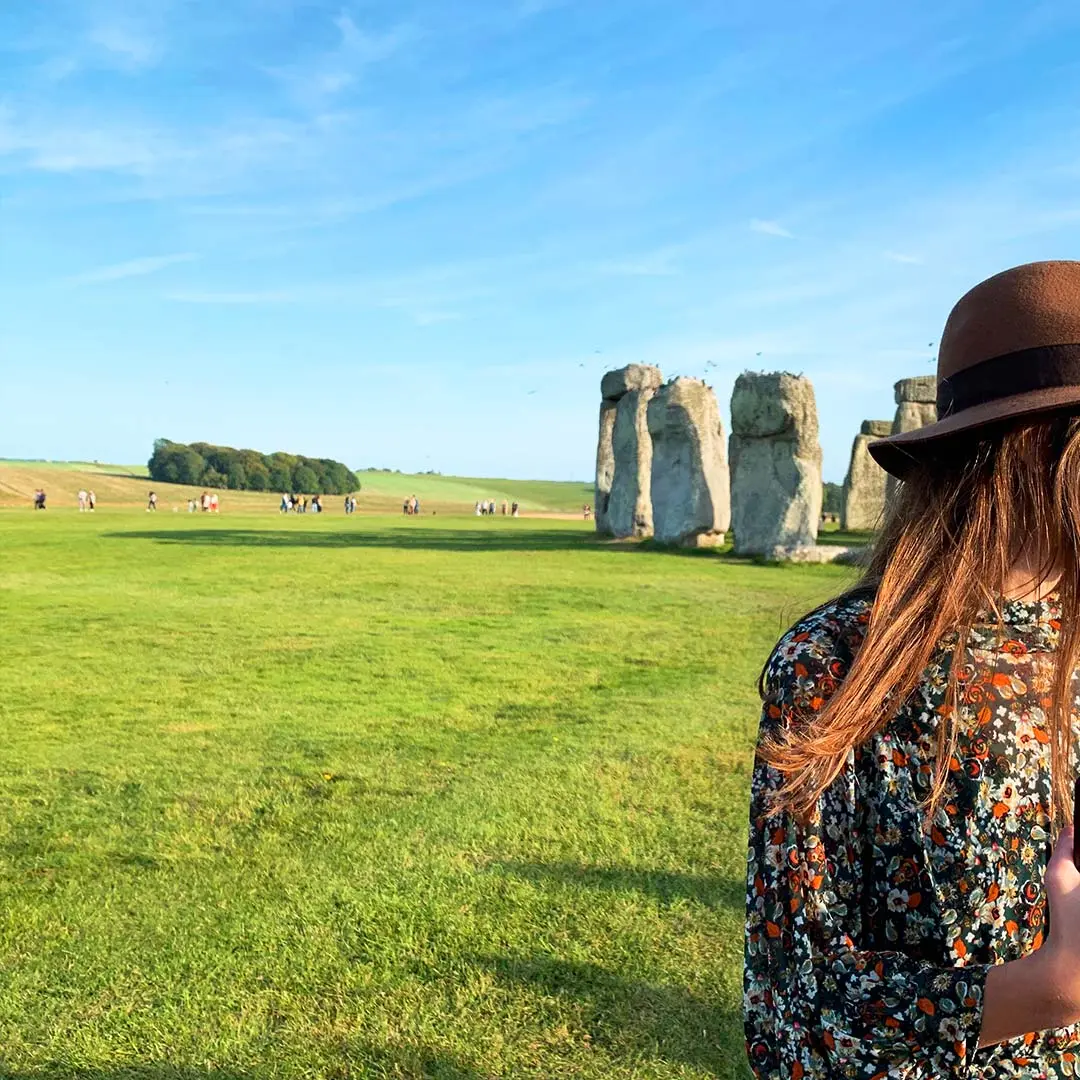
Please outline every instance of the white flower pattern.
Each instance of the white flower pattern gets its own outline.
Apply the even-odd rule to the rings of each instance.
[[[756,758],[751,786],[744,976],[744,1015],[748,1060],[758,1080],[821,1078],[872,1080],[947,1077],[968,1080],[1080,1076],[1080,1025],[1036,1033],[977,1050],[985,977],[990,968],[1041,947],[1049,924],[1041,879],[1051,850],[1049,750],[1046,711],[1060,623],[1056,597],[1044,602],[1002,604],[1002,619],[980,618],[967,639],[958,720],[959,738],[945,801],[928,827],[915,803],[929,791],[937,725],[945,699],[955,635],[942,641],[917,690],[884,728],[852,752],[805,829],[786,814],[764,815],[764,796],[781,780],[775,769]],[[761,733],[819,711],[846,673],[866,630],[872,599],[865,595],[845,597],[809,615],[784,636],[768,662]]]

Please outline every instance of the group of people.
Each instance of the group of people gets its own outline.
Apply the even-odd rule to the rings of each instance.
[[[497,508],[495,500],[489,500],[487,501],[477,501],[475,505],[475,514],[478,516],[492,516],[497,514]],[[519,505],[517,501],[510,503],[504,499],[501,504],[501,512],[504,517],[508,514],[515,518],[519,516]]]
[[[216,492],[212,492],[204,491],[201,496],[197,498],[193,497],[188,500],[188,512],[193,513],[198,511],[207,512],[219,512],[219,506],[218,496]]]
[[[408,516],[419,515],[421,511],[420,508],[420,503],[417,497],[414,495],[405,500],[403,504],[403,513]]]
[[[92,490],[80,489],[78,493],[78,504],[79,512],[94,512],[96,505],[96,493]]]
[[[350,514],[355,513],[357,504],[356,496],[350,494],[345,496],[344,503],[344,510],[347,515]]]
[[[279,512],[284,513],[292,512],[301,513],[306,513],[310,510],[315,513],[320,513],[324,510],[320,495],[313,495],[310,500],[305,496],[283,493],[279,507]],[[351,512],[346,504],[346,513]],[[353,509],[355,509],[355,500],[353,500]]]

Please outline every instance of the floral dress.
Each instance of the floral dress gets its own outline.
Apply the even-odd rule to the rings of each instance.
[[[782,779],[775,768],[756,758],[751,788],[744,973],[744,1023],[749,1064],[758,1080],[813,1078],[1047,1078],[1080,1075],[1080,1025],[1034,1033],[978,1049],[986,973],[992,965],[1020,957],[1042,946],[1048,927],[1042,877],[1054,843],[1050,818],[1050,751],[1046,725],[1060,610],[1053,596],[1041,602],[1005,602],[1001,619],[979,619],[969,635],[959,679],[958,744],[950,765],[948,793],[930,824],[915,803],[929,792],[936,755],[934,736],[943,705],[956,635],[942,641],[916,690],[892,720],[867,741],[849,752],[842,772],[823,795],[805,828],[783,811],[765,817],[763,797]],[[782,638],[767,664],[761,733],[820,711],[845,674],[866,630],[872,600],[849,595],[806,617]]]

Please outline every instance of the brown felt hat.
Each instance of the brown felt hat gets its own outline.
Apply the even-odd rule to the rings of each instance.
[[[1013,267],[984,280],[959,299],[947,319],[939,347],[937,370],[937,423],[869,443],[869,452],[885,470],[900,478],[916,463],[948,450],[943,440],[960,433],[1048,412],[1080,411],[1080,261],[1044,261]]]

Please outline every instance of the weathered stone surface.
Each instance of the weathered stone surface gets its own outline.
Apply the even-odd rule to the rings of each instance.
[[[843,529],[860,530],[870,530],[878,526],[885,507],[887,474],[872,458],[868,449],[870,443],[891,433],[892,424],[888,421],[863,421],[860,434],[854,438],[849,467],[843,486],[843,500],[841,522]]]
[[[861,426],[861,434],[881,438],[889,436],[892,432],[892,422],[885,420],[864,420]]]
[[[937,381],[935,376],[924,375],[900,380],[894,385],[895,399],[896,404],[907,402],[936,405],[937,396]]]
[[[736,553],[771,556],[777,549],[787,551],[815,546],[822,505],[821,449],[818,440],[818,423],[813,388],[808,379],[786,373],[746,373],[737,378],[731,402],[732,430],[730,445],[732,520]]]
[[[776,547],[766,556],[772,561],[779,561],[814,564],[840,563],[850,565],[858,565],[862,557],[864,548],[832,545],[812,545],[808,546],[785,547],[781,546]]]
[[[613,437],[617,403],[605,400],[601,402],[596,465],[594,516],[597,532],[603,535],[612,535],[607,519],[610,495],[615,468]]]
[[[715,394],[702,380],[680,377],[662,386],[648,404],[647,417],[652,446],[651,490],[654,535],[661,543],[691,547],[720,546],[730,525],[730,483],[723,429]]]
[[[893,425],[892,434],[916,430],[929,424],[936,422],[937,418],[936,404],[931,404],[906,401],[899,403]]]
[[[615,408],[615,418],[612,435],[614,466],[611,488],[606,509],[606,523],[611,535],[619,538],[651,536],[653,528],[650,488],[652,457],[652,447],[647,424],[647,407],[655,391],[649,388],[630,391],[620,398]]]
[[[617,401],[626,394],[635,390],[655,390],[663,383],[663,377],[661,372],[656,366],[632,364],[623,368],[608,372],[603,376],[601,385],[602,397],[607,400]]]
[[[897,409],[892,427],[892,435],[916,430],[935,422],[937,418],[936,397],[936,379],[932,376],[920,376],[899,380],[894,387]],[[900,481],[890,475],[887,480],[886,501],[891,502]]]

